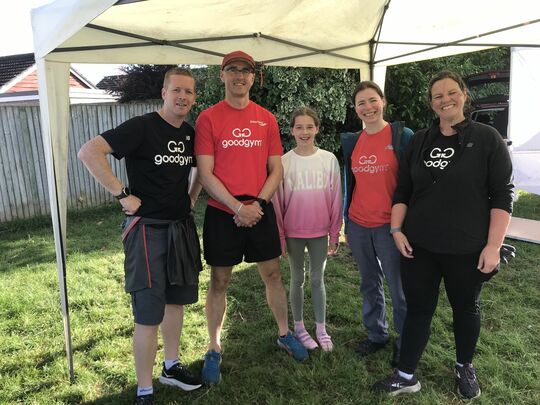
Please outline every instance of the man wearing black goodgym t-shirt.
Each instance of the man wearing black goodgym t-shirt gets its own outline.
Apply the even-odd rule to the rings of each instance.
[[[189,391],[201,387],[200,379],[192,374],[179,362],[178,355],[183,316],[183,306],[198,301],[198,274],[201,269],[199,242],[191,210],[201,189],[200,184],[194,180],[196,163],[193,152],[195,130],[184,121],[195,101],[195,81],[189,69],[173,68],[166,73],[162,90],[163,106],[159,111],[132,118],[114,129],[107,131],[86,143],[79,152],[79,157],[94,177],[119,200],[123,211],[127,216],[124,225],[123,239],[125,255],[125,290],[131,294],[135,325],[134,338],[134,353],[138,387],[136,403],[153,403],[152,370],[157,348],[157,331],[160,323],[163,337],[165,358],[159,382]],[[118,159],[125,158],[129,187],[125,187],[113,173],[107,158],[108,153]]]

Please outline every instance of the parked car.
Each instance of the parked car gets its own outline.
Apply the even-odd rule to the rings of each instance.
[[[503,71],[490,71],[473,74],[465,77],[465,81],[469,89],[471,100],[471,119],[475,121],[487,124],[497,129],[504,139],[507,139],[509,96],[509,89],[510,73],[507,69]],[[508,146],[511,141],[507,141]]]

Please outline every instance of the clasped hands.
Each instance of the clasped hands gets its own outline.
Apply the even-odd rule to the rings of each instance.
[[[235,216],[233,217],[235,224],[239,227],[252,227],[256,225],[260,220],[264,214],[262,209],[257,200],[250,204],[244,204],[240,205],[236,212]]]

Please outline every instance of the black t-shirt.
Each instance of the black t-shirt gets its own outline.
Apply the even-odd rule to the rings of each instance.
[[[140,198],[142,203],[136,215],[150,218],[165,219],[183,219],[189,214],[191,205],[188,193],[188,178],[191,168],[196,166],[194,154],[194,139],[195,133],[193,127],[184,121],[179,129],[167,123],[156,111],[145,115],[132,118],[117,127],[102,134],[113,150],[113,156],[118,159],[125,159],[130,191],[134,195]]]
[[[430,172],[434,180],[438,180],[445,169],[449,166],[456,154],[459,148],[459,142],[457,134],[450,136],[444,136],[441,132],[431,146],[426,151],[424,157],[424,164]]]

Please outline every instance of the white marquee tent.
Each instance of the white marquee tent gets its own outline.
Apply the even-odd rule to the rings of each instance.
[[[362,78],[372,77],[379,67],[454,54],[476,51],[496,46],[540,47],[540,2],[536,0],[515,0],[511,3],[501,0],[454,0],[448,3],[431,0],[195,0],[188,1],[167,0],[59,0],[32,11],[35,52],[38,67],[43,140],[47,161],[49,190],[54,230],[66,344],[70,374],[73,379],[73,368],[67,299],[65,247],[67,185],[68,77],[70,63],[102,63],[219,64],[223,55],[233,50],[241,49],[253,55],[256,60],[270,65],[360,69]]]
[[[540,99],[534,95],[540,94],[540,48],[512,48],[511,57],[511,96],[509,122],[509,136],[512,141],[512,158],[514,170],[514,183],[517,188],[540,195],[540,125],[535,118],[540,110]]]

